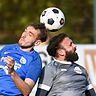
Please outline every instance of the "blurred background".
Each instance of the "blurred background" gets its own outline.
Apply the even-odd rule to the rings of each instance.
[[[64,12],[65,18],[65,24],[63,28],[56,32],[48,32],[49,36],[50,37],[55,35],[61,32],[64,32],[68,34],[74,42],[78,44],[78,53],[80,56],[80,58],[78,62],[87,69],[90,76],[95,89],[96,89],[96,44],[95,46],[96,40],[96,0],[0,0],[0,45],[10,44],[15,43],[17,43],[19,38],[21,34],[24,30],[27,25],[32,22],[39,22],[40,16],[43,10],[49,7],[56,7],[60,9]],[[46,47],[45,46],[41,46],[38,48],[37,46],[37,49],[39,52],[42,58],[44,65],[48,64],[51,59],[49,57],[46,51]],[[30,96],[34,96],[36,89],[34,89]],[[1,46],[0,46],[1,49],[3,47]],[[35,88],[37,88],[36,86]]]
[[[96,14],[96,0],[61,0],[57,1],[59,0],[0,0],[0,44],[5,44],[16,43],[18,40],[20,35],[24,29],[26,25],[32,22],[39,22],[39,18],[42,11],[47,8],[50,7],[57,7],[61,9],[64,12],[66,20],[65,20],[66,22],[64,26],[61,30],[59,30],[60,32],[54,32],[55,33],[49,32],[49,36],[54,36],[54,35],[59,33],[62,32],[64,32],[71,36],[71,37],[76,43],[81,44],[94,44],[96,41],[95,35],[96,27],[95,29],[96,18],[95,20]]]

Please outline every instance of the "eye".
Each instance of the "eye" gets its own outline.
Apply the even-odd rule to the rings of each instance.
[[[34,35],[30,30],[29,32],[29,36],[30,36]]]

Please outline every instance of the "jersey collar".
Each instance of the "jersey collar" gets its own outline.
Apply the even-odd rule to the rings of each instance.
[[[64,64],[72,64],[72,62],[68,61],[61,61],[54,58],[53,57],[54,61]]]

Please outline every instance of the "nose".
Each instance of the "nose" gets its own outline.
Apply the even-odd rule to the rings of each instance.
[[[22,37],[25,38],[27,34],[28,33],[24,31],[22,34]]]
[[[76,47],[76,44],[73,43],[73,45],[72,43],[73,47]]]
[[[20,38],[21,39],[25,39],[26,37],[26,36],[22,34]]]

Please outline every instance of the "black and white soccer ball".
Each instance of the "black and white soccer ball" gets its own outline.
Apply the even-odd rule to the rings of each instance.
[[[40,18],[40,23],[44,23],[46,28],[50,31],[55,32],[53,31],[57,31],[63,27],[65,23],[65,18],[64,14],[59,8],[55,7],[50,7],[46,9],[41,13]]]

